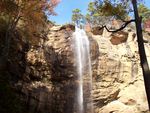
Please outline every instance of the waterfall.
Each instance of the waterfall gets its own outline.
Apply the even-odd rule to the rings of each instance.
[[[73,42],[75,49],[74,54],[75,52],[75,58],[77,70],[78,77],[77,78],[77,96],[77,108],[76,112],[79,113],[93,113],[92,93],[92,74],[91,67],[90,52],[89,41],[85,31],[84,30],[77,27],[76,26],[75,32],[73,34]]]

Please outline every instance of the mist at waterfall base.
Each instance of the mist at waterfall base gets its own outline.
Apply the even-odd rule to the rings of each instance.
[[[76,63],[77,73],[77,87],[76,108],[75,113],[93,113],[93,109],[92,94],[92,72],[91,67],[90,50],[90,44],[87,36],[85,31],[84,30],[77,27],[76,26],[75,31],[73,34],[73,42],[72,42],[74,46],[74,54]]]

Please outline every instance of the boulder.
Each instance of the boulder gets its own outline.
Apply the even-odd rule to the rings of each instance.
[[[110,40],[113,45],[117,45],[123,43],[125,43],[126,42],[128,37],[128,33],[123,31],[120,31],[111,35],[111,39]]]

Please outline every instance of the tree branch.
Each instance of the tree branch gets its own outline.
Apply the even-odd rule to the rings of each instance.
[[[109,27],[108,29],[106,25],[102,26],[100,29],[106,28],[105,29],[109,32],[113,32],[113,33],[123,30],[126,26],[132,22],[135,22],[135,19],[131,19],[133,20],[126,21],[120,28],[115,30],[110,30]]]

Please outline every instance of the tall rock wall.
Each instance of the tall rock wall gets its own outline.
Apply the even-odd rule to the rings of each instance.
[[[145,91],[142,73],[141,66],[140,66],[138,50],[135,32],[129,29],[127,29],[122,32],[117,32],[119,33],[112,34],[105,32],[104,31],[102,36],[93,36],[93,37],[97,42],[99,46],[99,50],[100,54],[98,59],[99,59],[97,63],[96,74],[93,75],[94,86],[93,87],[93,94],[95,106],[96,113],[130,113],[128,112],[137,113],[144,113],[148,112],[148,106]],[[149,43],[146,43],[145,45],[147,52],[148,59],[149,61],[149,53],[148,51],[150,51],[149,47]]]
[[[92,33],[88,33],[90,41],[91,55],[92,62],[93,82],[93,88],[92,93],[93,95],[94,113],[130,113],[128,112],[137,113],[147,113],[148,108],[141,69],[139,61],[138,48],[137,46],[136,35],[132,30],[126,29],[127,30],[114,34],[108,33],[104,30],[102,35],[93,35]],[[43,46],[35,47],[29,50],[26,56],[26,63],[27,61],[25,72],[23,78],[14,85],[18,90],[22,92],[22,96],[27,104],[28,109],[29,113],[76,113],[76,102],[77,78],[76,66],[74,56],[72,44],[72,35],[74,27],[55,26],[50,29],[50,32]],[[145,44],[148,58],[148,61],[150,61],[150,43],[148,42]]]

